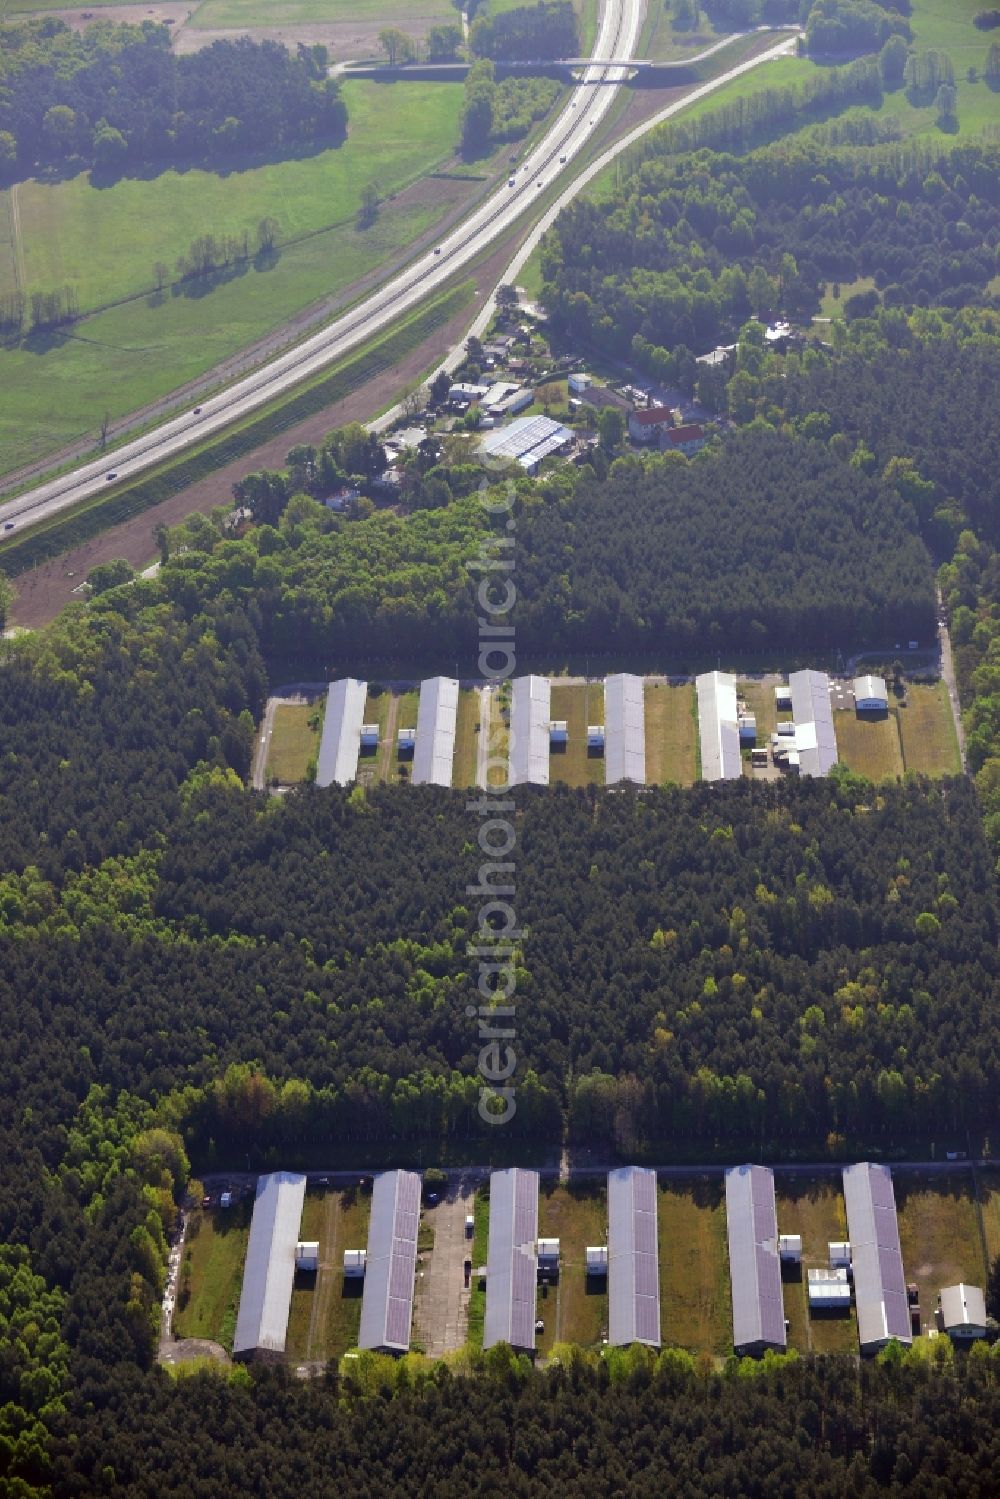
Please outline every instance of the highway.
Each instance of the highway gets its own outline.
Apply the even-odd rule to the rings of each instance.
[[[550,129],[524,160],[511,167],[512,176],[440,244],[407,267],[402,273],[328,326],[218,394],[99,459],[0,504],[0,539],[12,537],[25,527],[51,517],[178,454],[270,402],[305,379],[314,375],[411,311],[509,231],[541,191],[563,173],[586,145],[614,100],[629,69],[604,61],[589,66]],[[592,57],[627,60],[635,53],[646,0],[607,0]]]

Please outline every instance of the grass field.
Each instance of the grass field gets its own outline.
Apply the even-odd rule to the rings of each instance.
[[[380,4],[378,0],[206,0],[196,8],[190,24],[199,29],[239,29],[323,23],[336,23],[392,25],[404,31],[415,24],[455,23],[457,15],[448,0],[391,0],[391,5]]]
[[[833,716],[839,757],[851,770],[874,781],[901,777],[904,770],[898,725],[893,711],[884,717],[858,716],[853,709],[834,711]]]
[[[946,684],[939,681],[932,684],[910,684],[907,688],[907,706],[896,708],[904,768],[932,776],[960,774],[961,764],[956,731]]]
[[[986,1272],[971,1173],[950,1173],[945,1177],[929,1173],[893,1171],[893,1181],[898,1213],[902,1256],[907,1283],[916,1282],[919,1287],[922,1327],[934,1326],[934,1311],[941,1287],[963,1281],[984,1287]]]
[[[554,681],[551,692],[551,716],[553,720],[566,720],[568,728],[568,743],[565,751],[550,754],[549,769],[551,783],[559,782],[573,786],[604,783],[604,757],[587,755],[587,728],[590,723],[599,724],[604,722],[604,683],[592,683],[576,686],[557,685]]]
[[[490,786],[499,786],[504,784],[509,773],[508,769],[500,770],[508,755],[509,735],[507,720],[509,713],[509,698],[504,701],[502,686],[500,690],[490,694],[490,721],[489,732],[490,740],[489,759],[495,762],[487,771],[487,781]]]
[[[280,784],[294,784],[304,780],[309,763],[314,760],[318,749],[320,732],[309,723],[314,719],[318,708],[314,705],[282,704],[275,708],[273,719],[273,731],[269,749],[266,774],[268,779],[276,778]]]
[[[479,693],[475,690],[462,690],[459,695],[455,751],[453,766],[453,784],[457,787],[471,787],[475,785],[479,737],[480,705]]]
[[[1000,101],[981,79],[991,41],[997,33],[979,31],[973,24],[974,16],[986,7],[977,0],[914,0],[908,17],[915,50],[937,49],[946,52],[953,64],[958,95],[958,136],[976,135],[988,124],[996,125],[1000,111]],[[902,89],[884,97],[883,112],[896,116],[905,132],[927,134],[946,140],[955,139],[955,135],[943,135],[937,125],[932,104],[915,109]],[[967,81],[969,67],[977,69],[978,82]]]
[[[229,174],[166,172],[147,181],[125,179],[106,189],[93,188],[85,175],[51,187],[28,182],[17,187],[27,282],[42,287],[76,286],[84,307],[116,297],[136,298],[88,317],[68,334],[34,335],[17,347],[0,349],[0,384],[6,393],[0,416],[0,471],[7,472],[99,427],[105,414],[113,422],[201,374],[291,319],[302,308],[345,289],[427,231],[443,211],[434,201],[384,206],[373,229],[357,230],[353,221],[363,187],[376,180],[383,194],[415,178],[449,156],[457,137],[461,89],[454,85],[398,84],[387,87],[359,81],[344,86],[351,114],[351,137],[342,149]],[[152,268],[157,259],[170,266],[199,233],[251,229],[267,214],[281,223],[280,239],[308,235],[280,248],[271,268],[247,267],[225,279],[190,284],[157,297]],[[8,236],[6,251],[0,244],[0,292],[11,285],[13,263]],[[0,237],[10,222],[9,190],[0,197]]]
[[[647,684],[645,688],[646,778],[649,784],[675,783],[682,786],[692,785],[697,777],[697,723],[694,711],[695,696],[693,684],[688,683],[678,686]]]
[[[182,1310],[178,1304],[174,1319],[174,1330],[182,1337],[211,1339],[231,1350],[253,1205],[252,1196],[232,1208],[203,1211],[198,1209],[192,1216],[185,1243],[184,1263],[190,1265],[190,1298]]]
[[[480,1189],[474,1196],[474,1228],[472,1252],[473,1277],[471,1285],[468,1318],[467,1343],[470,1348],[481,1349],[484,1335],[485,1298],[485,1280],[481,1281],[476,1277],[476,1271],[486,1265],[488,1248],[489,1197]]]
[[[665,1185],[659,1192],[658,1236],[662,1334],[665,1343],[678,1345],[694,1352],[706,1350],[719,1355],[732,1350],[731,1293],[729,1279],[724,1186],[720,1175]]]
[[[826,318],[843,317],[843,303],[850,297],[874,287],[874,277],[860,277],[853,281],[837,283],[831,282],[824,283],[824,288],[820,304],[820,316]],[[839,286],[839,298],[833,295],[833,285]]]
[[[988,1255],[990,1264],[1000,1255],[1000,1168],[991,1167],[978,1172],[979,1190]]]
[[[545,1329],[537,1338],[538,1351],[546,1357],[555,1342],[569,1342],[585,1347],[600,1347],[607,1330],[607,1282],[604,1278],[588,1285],[585,1250],[588,1244],[605,1244],[607,1240],[607,1212],[605,1184],[586,1183],[579,1186],[565,1186],[546,1179],[542,1184],[539,1205],[539,1236],[560,1238],[560,1275],[557,1287],[539,1288],[536,1314],[545,1322]]]
[[[809,1314],[806,1271],[812,1267],[827,1267],[829,1262],[828,1243],[834,1240],[841,1241],[847,1238],[846,1214],[839,1175],[800,1176],[782,1174],[776,1177],[777,1216],[780,1233],[799,1233],[803,1238],[802,1272],[786,1274],[783,1286],[785,1315],[789,1322],[789,1345],[799,1351],[856,1353],[858,1347],[856,1316],[852,1305],[849,1312]]]
[[[757,729],[757,741],[760,746],[769,743],[771,734],[775,731],[778,718],[773,684],[754,681],[739,680],[737,685],[739,694],[746,700],[749,710],[755,717]]]

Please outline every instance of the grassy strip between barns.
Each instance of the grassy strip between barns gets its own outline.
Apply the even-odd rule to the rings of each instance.
[[[470,1348],[480,1349],[483,1343],[485,1310],[485,1280],[480,1280],[477,1275],[478,1270],[487,1264],[489,1212],[489,1199],[484,1191],[476,1191],[474,1202],[474,1228],[472,1254],[473,1273],[469,1306],[467,1343]]]
[[[193,1212],[188,1225],[181,1271],[180,1295],[174,1318],[174,1330],[182,1337],[209,1339],[218,1342],[231,1351],[254,1198],[249,1197],[232,1208]]]
[[[88,540],[115,525],[156,506],[235,459],[252,453],[265,441],[340,400],[405,357],[472,300],[473,284],[470,280],[454,287],[388,336],[378,340],[288,398],[229,430],[225,435],[106,497],[100,496],[73,511],[70,517],[59,516],[33,529],[21,539],[0,549],[0,571],[12,578]]]
[[[647,683],[645,687],[646,783],[653,785],[668,783],[689,786],[698,778],[699,768],[695,691],[692,683],[685,683],[677,686]]]
[[[324,708],[320,704],[279,704],[274,710],[272,734],[267,763],[267,777],[284,786],[303,781],[306,777],[310,763],[315,761],[318,749],[320,731],[318,721]]]
[[[905,707],[900,706],[895,709],[900,733],[904,769],[930,775],[956,775],[962,772],[956,729],[946,683],[942,680],[932,684],[908,684]]]
[[[537,1346],[541,1356],[548,1356],[554,1344],[566,1342],[597,1349],[607,1334],[608,1302],[606,1277],[588,1279],[586,1272],[586,1247],[607,1244],[607,1220],[606,1193],[603,1183],[587,1182],[565,1185],[542,1181],[539,1209],[539,1236],[560,1239],[560,1271],[557,1286],[538,1289],[537,1315],[544,1323],[544,1329],[537,1337]]]

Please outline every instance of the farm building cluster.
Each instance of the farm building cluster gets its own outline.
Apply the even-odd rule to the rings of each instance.
[[[773,1170],[749,1163],[725,1170],[725,1220],[732,1317],[731,1346],[737,1355],[755,1357],[790,1346],[785,1300],[789,1281],[799,1282],[811,1319],[855,1318],[860,1353],[870,1355],[894,1341],[906,1346],[922,1328],[918,1286],[905,1278],[892,1173],[886,1165],[863,1162],[843,1167],[842,1182],[848,1237],[803,1246],[803,1233],[781,1232]],[[669,1211],[661,1242],[660,1197],[655,1169],[622,1165],[607,1172],[604,1242],[585,1244],[586,1294],[607,1296],[604,1344],[613,1347],[669,1344],[674,1307],[661,1307],[661,1243],[670,1245]],[[540,1173],[512,1166],[490,1174],[485,1265],[465,1259],[465,1285],[473,1279],[483,1292],[483,1349],[503,1343],[534,1357],[543,1328],[538,1299],[559,1283],[564,1253],[560,1238],[539,1231]],[[339,1248],[332,1273],[343,1274],[343,1285],[362,1287],[358,1348],[398,1354],[411,1350],[423,1183],[417,1171],[388,1170],[373,1179],[366,1245]],[[232,1352],[236,1358],[272,1361],[283,1358],[294,1284],[319,1269],[319,1244],[300,1239],[306,1176],[282,1170],[258,1179]],[[987,1336],[984,1289],[963,1282],[941,1286],[934,1317],[935,1330],[961,1343]],[[466,1239],[474,1237],[475,1216],[465,1216]]]
[[[648,719],[646,693],[652,679],[624,672],[564,689],[586,693],[585,704],[599,721],[576,723],[553,715],[553,692],[565,688],[559,679],[538,675],[519,676],[509,684],[509,698],[497,698],[500,724],[505,729],[510,784],[548,785],[554,774],[553,757],[564,755],[574,744],[584,746],[587,760],[601,762],[601,772],[590,777],[605,784],[647,784]],[[773,732],[761,734],[757,716],[742,695],[735,675],[717,670],[699,675],[694,682],[702,778],[710,782],[732,779],[756,770],[824,777],[839,760],[830,677],[819,671],[799,670],[775,688]],[[461,685],[458,679],[438,676],[421,682],[416,721],[393,729],[396,759],[408,764],[412,784],[456,785],[455,754]],[[376,756],[382,746],[385,727],[365,717],[374,709],[367,682],[344,677],[329,685],[316,771],[317,785],[348,784],[358,778],[361,758]],[[887,718],[888,694],[883,678],[868,676],[855,680],[852,700],[857,719]],[[848,687],[837,681],[837,708],[842,709]],[[502,758],[491,744],[492,764]]]

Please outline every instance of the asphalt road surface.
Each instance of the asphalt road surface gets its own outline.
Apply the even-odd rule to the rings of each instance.
[[[478,257],[522,215],[545,186],[557,178],[583,149],[612,104],[628,69],[614,66],[613,59],[627,60],[634,56],[646,0],[607,0],[593,55],[606,60],[588,67],[551,128],[524,160],[513,167],[510,182],[499,189],[433,250],[417,259],[395,279],[333,323],[233,386],[102,458],[0,505],[0,526],[18,529],[48,518],[100,492],[113,482],[128,480],[242,418],[330,364],[416,308],[466,264]]]

